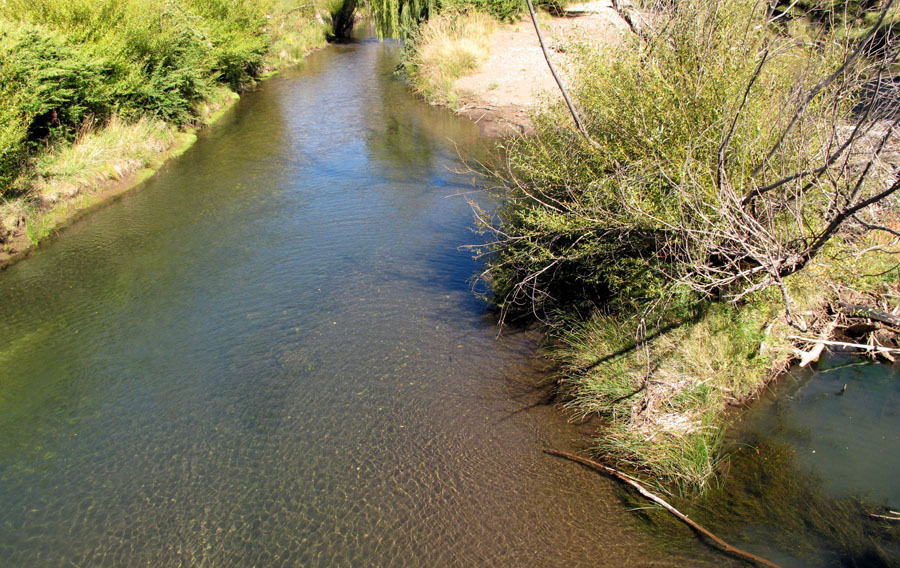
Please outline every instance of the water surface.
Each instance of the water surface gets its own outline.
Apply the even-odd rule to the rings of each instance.
[[[53,242],[0,275],[0,566],[73,566],[590,565],[673,566],[728,563],[681,527],[651,532],[624,508],[616,485],[594,473],[541,453],[544,447],[578,448],[580,434],[551,407],[537,405],[534,335],[513,330],[496,340],[495,322],[466,283],[479,266],[459,245],[474,241],[467,195],[476,176],[463,170],[459,155],[484,156],[476,126],[418,102],[394,76],[396,46],[367,42],[323,49],[298,69],[268,81],[139,190],[80,220]]]
[[[900,508],[900,369],[844,354],[825,355],[818,363],[804,369],[794,368],[778,381],[774,389],[741,416],[733,432],[731,467],[720,490],[713,491],[697,514],[736,545],[745,546],[785,566],[900,566],[900,525],[870,517]]]

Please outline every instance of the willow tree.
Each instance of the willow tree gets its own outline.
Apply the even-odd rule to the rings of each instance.
[[[426,20],[438,10],[439,5],[437,0],[370,0],[370,5],[377,32],[380,36],[393,35],[401,39],[406,39],[419,23]]]
[[[900,171],[895,152],[900,124],[900,90],[894,77],[900,61],[900,42],[893,28],[898,0],[887,0],[870,15],[876,19],[862,37],[831,28],[811,29],[818,35],[807,38],[790,35],[768,0],[678,0],[676,8],[658,17],[653,33],[630,39],[629,49],[597,50],[587,47],[574,50],[569,70],[587,138],[572,128],[556,108],[536,117],[536,135],[507,143],[506,165],[497,172],[506,186],[504,205],[495,213],[479,212],[481,226],[492,238],[481,250],[487,254],[487,270],[482,276],[502,309],[541,315],[573,304],[587,309],[596,304],[627,311],[676,298],[729,299],[735,303],[770,286],[781,291],[788,323],[804,331],[806,326],[784,281],[824,254],[841,259],[857,235],[871,231],[900,245],[900,232],[893,226],[900,192]]]

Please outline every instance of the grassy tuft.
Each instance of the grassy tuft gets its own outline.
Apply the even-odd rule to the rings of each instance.
[[[97,187],[102,182],[123,179],[149,164],[154,157],[167,151],[174,144],[176,131],[163,121],[143,118],[131,124],[114,115],[102,129],[94,130],[89,128],[83,131],[72,145],[64,144],[37,157],[34,170],[36,178],[33,184],[33,196],[43,204],[53,204],[62,199],[69,199]]]
[[[429,102],[447,104],[454,108],[458,103],[458,96],[453,87],[456,80],[467,72],[474,70],[489,57],[490,43],[490,36],[496,28],[496,21],[488,15],[478,12],[468,13],[446,13],[424,24],[415,40],[415,52],[406,60],[405,70],[415,87]]]
[[[561,364],[561,382],[568,395],[567,407],[576,417],[600,416],[606,424],[598,430],[594,451],[626,467],[644,472],[686,493],[706,490],[726,457],[722,451],[723,434],[729,419],[729,403],[744,401],[758,392],[796,357],[791,336],[798,332],[785,322],[780,294],[772,288],[753,294],[742,304],[707,303],[657,314],[655,319],[604,315],[597,311],[584,321],[564,326],[552,354]],[[872,233],[856,243],[834,242],[821,261],[785,281],[796,302],[796,311],[808,321],[812,331],[826,327],[833,318],[825,310],[838,292],[862,295],[882,294],[895,288],[900,280],[896,246],[860,255],[855,253],[875,245],[884,238]]]

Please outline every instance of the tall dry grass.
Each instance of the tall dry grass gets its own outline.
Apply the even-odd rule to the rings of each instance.
[[[455,80],[468,72],[474,70],[490,56],[490,38],[497,25],[496,21],[489,15],[479,12],[464,13],[444,13],[424,24],[413,41],[413,53],[405,60],[405,70],[413,85],[429,102],[447,104],[453,108],[459,103],[459,95],[454,89]]]

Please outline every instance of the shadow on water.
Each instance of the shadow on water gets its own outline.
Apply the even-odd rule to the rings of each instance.
[[[722,486],[711,491],[691,515],[728,541],[786,566],[900,566],[900,523],[881,520],[871,516],[900,508],[900,485],[897,480],[900,439],[900,369],[862,361],[843,355],[825,356],[816,370],[795,369],[780,381],[773,391],[743,415],[732,431],[732,455]]]

